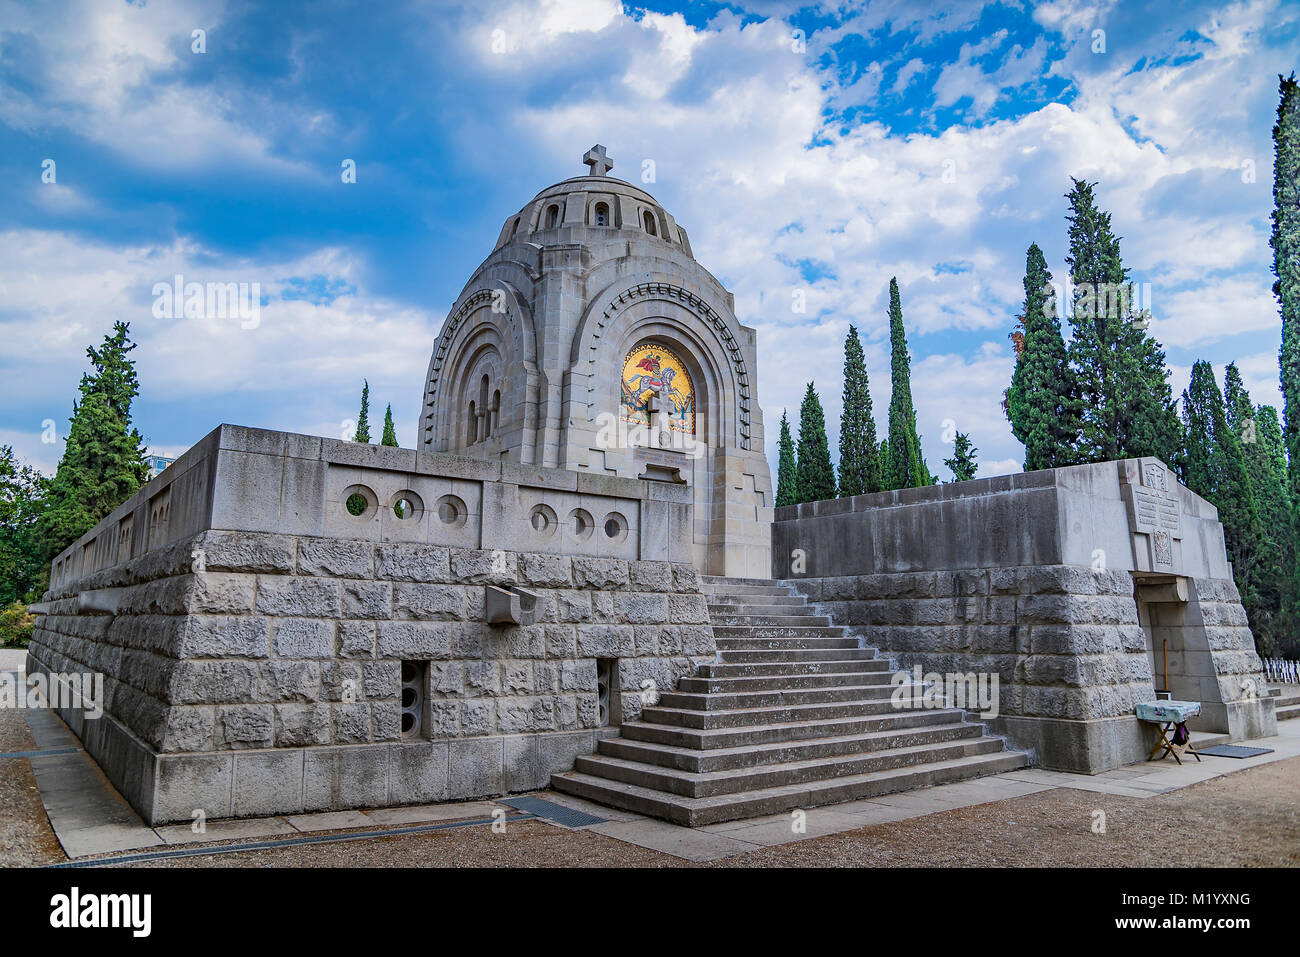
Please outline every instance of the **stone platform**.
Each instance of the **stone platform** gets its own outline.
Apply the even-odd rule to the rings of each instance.
[[[647,684],[667,689],[715,655],[713,636],[692,555],[690,493],[678,486],[552,469],[538,469],[222,425],[58,557],[28,655],[28,674],[105,676],[104,716],[94,720],[73,707],[59,712],[131,805],[151,824],[209,818],[291,814],[492,796],[536,788],[594,747],[602,724],[636,716]],[[491,586],[524,589],[532,602],[528,623],[489,624],[485,595]],[[356,516],[345,506],[351,495],[365,502]]]

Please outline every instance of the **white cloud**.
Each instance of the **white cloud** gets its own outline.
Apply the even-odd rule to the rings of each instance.
[[[7,4],[4,34],[39,38],[42,71],[33,84],[39,95],[12,84],[0,84],[0,121],[13,128],[41,137],[58,127],[102,145],[144,167],[171,170],[192,167],[256,163],[263,174],[280,171],[313,176],[309,170],[275,155],[265,137],[246,126],[217,85],[183,85],[181,57],[216,56],[215,48],[203,54],[191,52],[191,34],[196,28],[213,32],[223,18],[223,3],[201,0],[186,5],[102,3],[92,0],[70,0],[31,8]],[[52,29],[49,22],[57,16],[65,28]]]
[[[414,445],[414,423],[421,411],[419,386],[440,318],[357,289],[324,303],[291,298],[297,288],[289,279],[323,277],[328,287],[356,285],[359,268],[346,251],[328,247],[288,261],[210,266],[210,251],[183,242],[169,247],[118,248],[86,243],[56,232],[13,231],[0,235],[0,288],[4,294],[6,336],[0,337],[0,362],[21,372],[0,378],[0,402],[38,408],[29,428],[37,435],[42,418],[54,419],[62,433],[85,362],[86,346],[97,343],[118,318],[130,322],[143,401],[202,402],[208,417],[195,434],[175,436],[167,447],[195,441],[220,422],[338,435],[342,419],[355,416],[354,395],[368,376],[375,402],[393,402],[402,442]],[[170,283],[177,273],[188,282],[257,282],[268,301],[255,324],[238,318],[155,318],[153,284]],[[371,414],[382,418],[383,404]]]

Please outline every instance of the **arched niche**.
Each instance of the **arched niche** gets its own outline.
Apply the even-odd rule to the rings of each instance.
[[[707,439],[710,444],[749,449],[751,396],[748,371],[732,323],[696,294],[667,283],[643,283],[620,292],[604,292],[593,299],[576,332],[571,355],[576,399],[586,407],[588,423],[594,423],[602,412],[616,411],[619,406],[620,374],[627,351],[642,338],[658,337],[670,348],[677,342],[684,359],[689,355],[700,371],[692,376],[697,389],[706,388],[696,405],[702,410],[707,399]]]
[[[531,311],[523,304],[514,287],[501,279],[488,279],[477,289],[464,293],[446,320],[431,358],[426,379],[422,445],[437,452],[467,448],[467,403],[472,399],[478,408],[479,398],[471,394],[471,385],[476,388],[487,368],[476,369],[486,361],[484,350],[494,351],[497,357],[490,375],[489,404],[497,406],[497,420],[492,429],[492,437],[512,435],[520,448],[521,461],[530,462],[536,427],[539,375],[536,362],[536,341]]]

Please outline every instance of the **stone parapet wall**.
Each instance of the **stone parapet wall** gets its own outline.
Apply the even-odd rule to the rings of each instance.
[[[1183,487],[1153,458],[1065,468],[780,508],[773,529],[774,575],[794,585],[836,623],[851,625],[864,641],[895,658],[902,667],[937,674],[996,673],[999,683],[999,716],[988,723],[1046,767],[1094,772],[1144,758],[1154,731],[1135,719],[1135,704],[1155,699],[1168,652],[1170,693],[1176,698],[1202,702],[1202,715],[1190,724],[1193,730],[1226,732],[1235,739],[1275,734],[1273,709],[1225,551],[1215,508]]]
[[[860,576],[791,582],[836,623],[849,624],[869,644],[885,650],[905,668],[920,665],[925,672],[981,672],[999,675],[1001,713],[1082,720],[1131,714],[1135,701],[1153,699],[1145,636],[1139,623],[1129,574],[1097,571],[1071,566],[1020,566],[992,570]]]
[[[593,747],[601,727],[596,662],[616,660],[610,691],[613,724],[639,715],[643,691],[667,690],[716,653],[699,574],[692,564],[669,561],[671,533],[645,524],[658,505],[646,483],[615,480],[598,483],[604,494],[576,489],[576,474],[529,469],[528,485],[461,479],[453,487],[460,501],[487,504],[447,525],[454,544],[430,544],[440,533],[437,513],[425,507],[414,526],[399,524],[377,507],[359,520],[343,509],[345,488],[419,490],[421,478],[450,484],[450,478],[348,466],[338,475],[325,463],[316,499],[292,501],[277,488],[275,511],[232,499],[227,517],[257,516],[270,530],[213,528],[127,547],[134,556],[96,566],[97,542],[161,493],[152,484],[62,556],[63,570],[50,589],[29,650],[29,673],[102,673],[105,715],[96,721],[73,709],[60,712],[125,796],[152,823],[190,818],[198,808],[211,818],[478,797],[538,787]],[[609,537],[615,557],[543,551],[570,529],[566,507],[601,517],[616,509],[628,520]],[[492,584],[525,589],[536,601],[531,624],[488,624],[485,589]],[[425,669],[421,730],[403,735],[401,703],[403,661]],[[202,449],[203,465],[178,461],[177,480],[198,468],[212,476],[229,469],[218,444]],[[239,467],[283,479],[297,462],[249,462],[246,450]],[[354,537],[276,531],[286,521],[317,528],[337,522]],[[530,521],[539,505],[551,508],[566,528],[538,528]],[[183,528],[222,520],[219,494],[209,514],[184,519]],[[595,553],[605,529],[595,526],[584,541]],[[422,540],[392,541],[394,533]]]

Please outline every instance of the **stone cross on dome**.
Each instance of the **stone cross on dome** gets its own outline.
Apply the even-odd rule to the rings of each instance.
[[[598,176],[605,176],[614,165],[613,160],[607,157],[605,146],[597,144],[584,154],[582,161],[591,169],[589,175]]]

